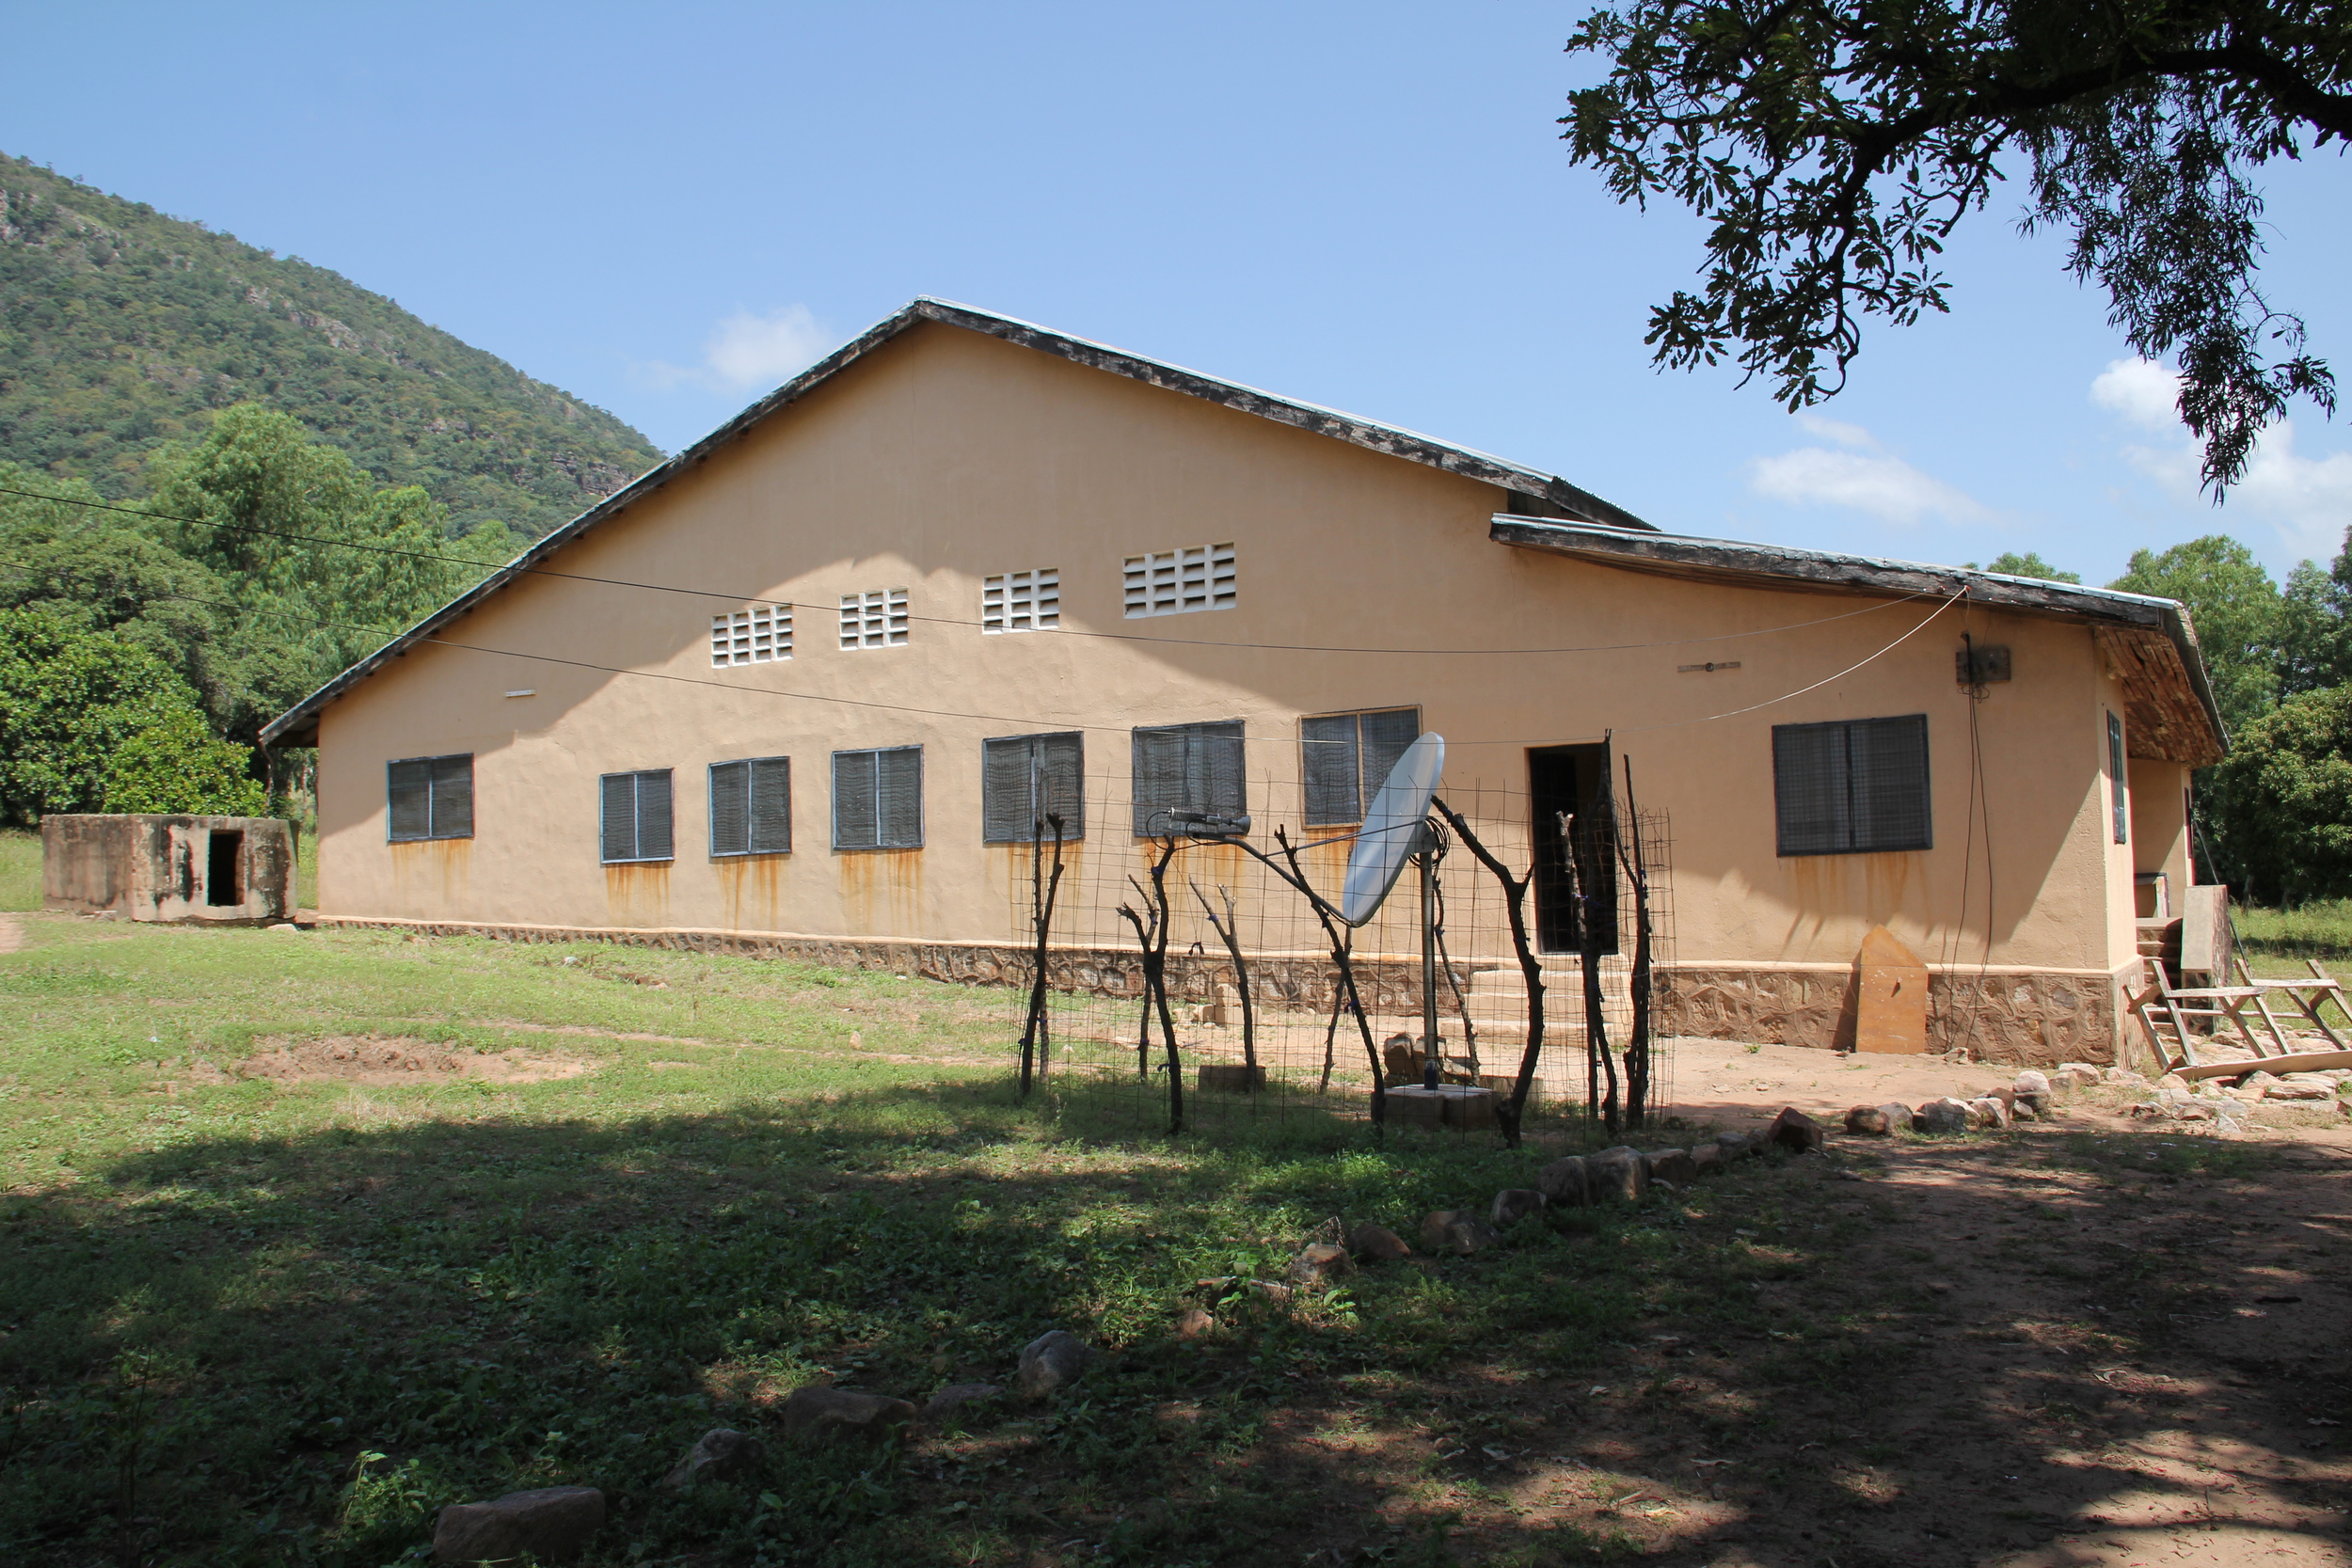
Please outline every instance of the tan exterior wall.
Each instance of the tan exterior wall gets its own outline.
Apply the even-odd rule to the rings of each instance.
[[[532,578],[424,646],[326,710],[320,722],[321,909],[353,918],[989,943],[1008,938],[1020,851],[980,843],[981,737],[1082,728],[1089,779],[1126,772],[1131,725],[1242,719],[1248,734],[1251,808],[1262,829],[1298,821],[1298,719],[1304,714],[1413,705],[1450,743],[1446,787],[1459,798],[1526,789],[1528,746],[1613,738],[1645,808],[1672,814],[1677,959],[1684,966],[1848,965],[1869,927],[1882,922],[1933,965],[2100,976],[2131,960],[2134,848],[2106,832],[2104,712],[2122,700],[2082,626],[2010,613],[1702,583],[1630,573],[1490,543],[1486,519],[1508,502],[1498,489],[936,324],[919,327],[572,546],[550,565],[563,572],[726,592],[721,599]],[[1935,847],[1919,853],[1777,858],[1770,731],[1775,723],[1928,713]],[[920,851],[830,850],[830,752],[838,748],[923,745],[928,842]],[[708,857],[705,770],[711,761],[774,754],[793,758],[794,852],[747,863]],[[1239,556],[1237,609],[1129,621],[1121,613],[1122,560],[1131,553],[1234,541]],[[385,764],[399,757],[473,752],[476,837],[388,845]],[[664,865],[602,866],[596,845],[598,775],[650,767],[675,769],[676,860]],[[714,671],[707,655],[709,616],[763,598],[797,604],[791,661]],[[977,628],[982,577],[1036,566],[1061,572],[1062,630],[986,637]],[[905,647],[841,651],[834,629],[842,594],[909,588],[913,635]],[[2014,675],[1974,705],[1953,677],[1961,631],[2011,647]],[[1078,859],[1136,853],[1123,809],[1094,801]],[[1524,823],[1493,823],[1497,841],[1524,847]],[[1405,947],[1394,930],[1370,933],[1366,946]]]

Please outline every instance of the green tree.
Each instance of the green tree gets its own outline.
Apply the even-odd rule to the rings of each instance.
[[[111,631],[147,647],[166,660],[195,689],[216,727],[225,728],[252,705],[242,659],[228,642],[234,607],[218,577],[144,531],[141,518],[92,506],[102,499],[87,483],[35,474],[10,464],[0,464],[0,608],[38,608],[83,629]],[[58,498],[40,500],[15,492],[36,490]]]
[[[251,776],[252,748],[217,739],[193,707],[167,714],[159,721],[128,736],[111,754],[103,782],[103,809],[107,812],[262,816],[267,807],[264,785]]]
[[[248,404],[223,410],[200,441],[159,455],[150,472],[155,537],[209,574],[236,612],[225,637],[241,680],[236,705],[221,725],[231,738],[249,737],[270,718],[511,557],[514,540],[501,524],[485,523],[457,540],[448,537],[445,511],[416,486],[379,489],[339,450],[322,442],[286,414]]]
[[[2042,560],[2036,551],[2021,555],[2014,552],[2005,552],[1981,568],[1992,572],[2036,579],[2079,585],[2082,579],[2079,575],[2060,570]]]
[[[2341,686],[2296,694],[2248,726],[2218,772],[2221,786],[2216,834],[2224,857],[2242,868],[2247,891],[2289,906],[2311,899],[2352,895],[2352,687]]]
[[[2282,596],[2280,643],[2281,690],[2289,694],[2352,683],[2352,528],[2347,528],[2344,544],[2328,571],[2306,560],[2291,575]]]
[[[2256,434],[2299,395],[2331,410],[2334,382],[2325,362],[2305,353],[2302,322],[2274,309],[2256,288],[2263,205],[2254,170],[2352,132],[2352,9],[2303,0],[2120,0],[2101,7],[2023,0],[1983,6],[1939,0],[1623,0],[1590,13],[1567,46],[1608,61],[1606,80],[1571,95],[1565,139],[1621,201],[1677,200],[1708,224],[1702,286],[1653,310],[1648,337],[1661,365],[1688,367],[1730,356],[1794,408],[1840,389],[1869,316],[1903,325],[1948,306],[1938,258],[1958,224],[1987,202],[2007,157],[2027,166],[2026,224],[2071,234],[2070,270],[2107,292],[2111,321],[2143,356],[2179,359],[2182,419],[2204,442],[2204,479],[2217,493],[2242,475]]]
[[[2177,599],[2188,608],[2222,718],[2234,733],[2270,707],[2278,695],[2281,604],[2275,582],[2244,545],[2227,535],[2207,535],[2155,553],[2145,549],[2133,553],[2125,575],[2107,585],[2114,590]]]
[[[109,766],[133,737],[162,728],[204,724],[193,692],[166,661],[148,647],[112,633],[86,630],[44,610],[0,610],[0,820],[26,822],[47,814],[103,809]]]

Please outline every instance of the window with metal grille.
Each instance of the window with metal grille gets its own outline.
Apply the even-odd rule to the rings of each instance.
[[[924,840],[922,800],[922,748],[914,747],[833,752],[833,847],[842,850],[922,847]]]
[[[2123,729],[2120,717],[2110,710],[2106,715],[2108,763],[2110,784],[2113,841],[2121,845],[2129,841],[2128,800]]]
[[[1927,715],[1775,726],[1772,735],[1778,853],[1782,856],[1913,850],[1931,848]]]
[[[1171,826],[1169,812],[1182,808],[1236,816],[1246,814],[1244,724],[1238,721],[1134,728],[1132,792],[1135,833],[1148,836],[1168,832]]]
[[[1084,837],[1083,768],[1083,736],[1077,732],[990,738],[983,742],[983,836],[986,843],[1025,843],[1053,839],[1056,829],[1044,819],[1050,813],[1061,818],[1060,836],[1067,841]]]
[[[711,617],[710,651],[712,666],[721,668],[787,659],[792,657],[792,609],[789,605],[763,606]]]
[[[605,863],[666,861],[674,858],[672,770],[660,769],[605,774],[600,781],[600,855]]]
[[[840,603],[840,646],[845,650],[902,645],[908,641],[909,593],[905,588],[842,595]]]
[[[712,763],[708,773],[711,853],[714,858],[791,851],[790,766],[788,757],[772,757]]]
[[[1306,824],[1316,826],[1361,823],[1366,809],[1397,760],[1420,735],[1420,711],[1415,707],[1311,717],[1302,721],[1302,766]]]
[[[983,582],[982,625],[984,635],[1053,628],[1058,626],[1058,573],[1057,569],[1038,569],[989,577]]]
[[[396,760],[388,765],[388,840],[395,842],[444,838],[467,838],[474,835],[472,754]]]
[[[1236,601],[1236,546],[1231,542],[1125,558],[1124,613],[1128,618],[1232,608]]]

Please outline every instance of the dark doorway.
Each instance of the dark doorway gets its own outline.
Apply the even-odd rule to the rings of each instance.
[[[1534,895],[1538,948],[1550,953],[1581,952],[1577,906],[1573,897],[1568,857],[1573,848],[1581,879],[1597,895],[1594,910],[1601,953],[1617,952],[1615,852],[1608,745],[1601,743],[1529,749]],[[1562,834],[1562,816],[1572,817],[1573,845]]]
[[[239,877],[244,835],[241,831],[215,831],[209,833],[208,863],[206,879],[206,904],[215,907],[232,907],[245,903]]]

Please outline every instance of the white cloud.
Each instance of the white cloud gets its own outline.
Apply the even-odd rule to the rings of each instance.
[[[734,392],[778,384],[816,361],[834,346],[834,338],[804,306],[796,304],[758,314],[739,309],[721,321],[706,342],[701,366],[682,367],[656,361],[637,367],[640,373],[662,390],[689,382],[719,391]]]
[[[2259,434],[2243,480],[2230,492],[2230,507],[2242,507],[2273,525],[2282,544],[2296,556],[2329,560],[2344,546],[2346,527],[2352,527],[2352,452],[2340,451],[2322,457],[2306,457],[2296,451],[2296,432],[2293,420],[2282,419]],[[2113,362],[2091,384],[2091,400],[2137,425],[2172,437],[2162,446],[2125,445],[2121,451],[2128,463],[2152,478],[2180,505],[2209,508],[2201,483],[2201,449],[2177,419],[2178,375],[2161,365],[2137,358]]]
[[[2158,364],[2137,357],[2113,361],[2092,383],[2091,395],[2095,404],[2117,413],[2143,428],[2162,432],[2175,431],[2179,425],[2177,407],[2180,381],[2176,373]]]
[[[1813,446],[1757,460],[1750,465],[1749,488],[1754,493],[1794,505],[1834,505],[1856,510],[1888,523],[1913,527],[1931,515],[1953,522],[1993,521],[1993,512],[1961,490],[1884,451],[1866,429],[1807,413],[1797,417],[1806,430],[1850,450]]]

